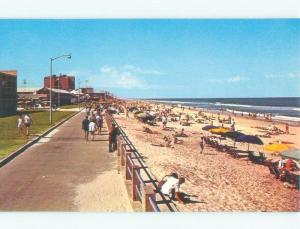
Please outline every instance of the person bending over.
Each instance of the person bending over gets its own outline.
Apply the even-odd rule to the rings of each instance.
[[[185,183],[185,178],[183,177],[179,177],[178,179],[178,175],[174,176],[174,174],[170,175],[169,175],[163,178],[159,185],[162,193],[165,195],[170,197],[170,199],[180,201],[178,202],[185,204],[183,196],[179,189],[181,184]]]

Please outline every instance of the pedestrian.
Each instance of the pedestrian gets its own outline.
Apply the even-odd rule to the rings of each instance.
[[[84,131],[85,135],[85,140],[88,141],[89,133],[89,120],[87,115],[84,120],[82,122],[82,130]]]
[[[117,146],[117,137],[119,133],[119,130],[113,122],[112,127],[112,128],[109,134],[109,152],[112,152],[116,150]]]
[[[285,133],[288,134],[289,134],[289,124],[287,123],[285,127],[285,131],[286,129]]]
[[[17,126],[18,130],[19,137],[20,136],[24,135],[24,124],[23,115],[21,114],[19,114],[18,122]]]
[[[94,141],[95,134],[96,128],[96,122],[95,124],[94,120],[90,120],[89,125],[89,131],[92,136],[92,141]]]
[[[99,114],[97,114],[96,117],[96,126],[99,136],[101,133],[101,121],[100,120],[101,118]]]
[[[180,192],[180,188],[181,184],[185,183],[185,178],[183,177],[178,177],[178,175],[176,174],[168,175],[163,178],[159,183],[159,187],[161,191],[164,195],[169,197],[172,200],[179,201],[179,202],[184,204],[184,196],[182,192]]]
[[[235,123],[233,122],[230,128],[230,131],[233,131],[231,132],[235,131]]]
[[[29,114],[27,114],[29,113],[25,114],[24,119],[24,124],[26,128],[26,135],[29,136],[29,129],[31,125],[33,122]]]
[[[129,110],[130,109],[126,108],[126,119],[129,119]]]
[[[204,148],[204,142],[203,137],[200,143],[200,154],[203,154]]]
[[[166,129],[167,122],[167,118],[165,114],[162,116],[162,120],[163,130]]]

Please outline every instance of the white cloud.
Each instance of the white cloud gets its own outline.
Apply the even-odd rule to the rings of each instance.
[[[145,84],[142,79],[141,79],[135,74],[131,71],[122,69],[118,69],[114,67],[108,66],[103,66],[100,70],[100,79],[102,79],[103,83],[101,86],[111,87],[124,88],[142,88]]]
[[[250,80],[246,77],[243,77],[238,75],[227,79],[227,82],[231,83],[243,81]]]
[[[213,78],[208,80],[208,82],[213,83],[236,83],[241,81],[245,81],[249,80],[249,78],[240,76],[238,75],[225,79],[223,79]]]
[[[122,67],[122,69],[130,71],[137,74],[144,75],[163,75],[163,73],[159,71],[151,69],[143,69],[140,67],[132,65],[127,64]]]
[[[100,70],[101,73],[104,74],[116,74],[116,70],[114,68],[107,66],[103,66]]]

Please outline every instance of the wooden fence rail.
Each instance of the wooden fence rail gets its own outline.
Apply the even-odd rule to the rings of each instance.
[[[105,117],[109,132],[111,130],[113,122],[119,129],[120,134],[117,139],[117,154],[119,157],[119,168],[124,174],[125,181],[130,183],[131,191],[132,195],[131,197],[132,201],[136,203],[140,203],[143,211],[148,212],[161,212],[161,204],[158,206],[156,199],[158,194],[160,199],[164,206],[164,211],[179,211],[171,205],[169,200],[161,193],[157,185],[157,181],[152,176],[149,172],[145,164],[141,155],[134,146],[125,133],[112,116],[107,113]]]

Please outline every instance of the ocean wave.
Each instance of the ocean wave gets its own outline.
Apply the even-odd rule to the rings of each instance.
[[[300,122],[300,117],[293,117],[280,115],[276,115],[272,118],[275,120],[279,120],[288,121]]]
[[[255,106],[250,105],[236,104],[228,104],[219,102],[215,102],[217,103],[214,103],[214,105],[221,106],[238,107],[250,107],[248,108],[253,107]]]
[[[222,106],[227,107],[236,107],[245,108],[249,108],[257,110],[266,111],[300,111],[300,108],[294,107],[288,107],[280,106],[282,107],[276,106],[260,106],[248,105],[232,104],[222,104]],[[216,105],[219,106],[221,105]]]
[[[173,101],[165,100],[148,100],[151,101],[164,103],[175,104],[190,104],[197,105],[201,105],[210,104],[206,102],[195,102],[189,101],[191,102],[187,101],[177,101],[171,100]]]

